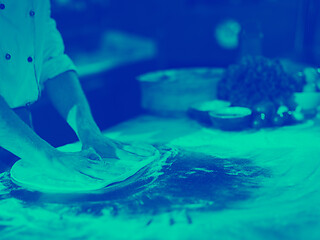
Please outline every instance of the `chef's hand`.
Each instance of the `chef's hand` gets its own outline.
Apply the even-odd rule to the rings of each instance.
[[[121,148],[121,143],[114,140],[112,140],[106,137],[101,134],[96,134],[87,137],[84,139],[82,139],[82,150],[86,151],[89,149],[93,150],[97,155],[98,153],[99,157],[103,159],[108,158],[118,159],[117,153],[117,149]]]
[[[45,166],[55,169],[55,172],[59,171],[57,172],[75,177],[77,176],[84,179],[87,177],[100,180],[102,179],[99,176],[100,170],[107,167],[107,163],[92,149],[88,149],[78,152],[62,152],[57,150],[50,158],[47,163],[50,166]]]
[[[130,157],[149,157],[153,156],[155,152],[154,148],[148,145],[140,144],[135,144],[123,143],[106,137],[101,134],[97,134],[89,137],[84,141],[82,141],[83,145],[83,150],[90,149],[94,149],[101,158],[107,158],[120,159]]]

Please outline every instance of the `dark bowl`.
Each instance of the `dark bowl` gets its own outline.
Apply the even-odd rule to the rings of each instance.
[[[206,125],[210,125],[212,124],[210,119],[209,112],[217,110],[223,108],[229,107],[231,104],[230,102],[218,100],[211,100],[213,101],[208,101],[195,104],[191,106],[188,110],[188,114],[190,118],[194,119],[199,122]]]
[[[228,108],[224,108],[209,112],[210,119],[212,123],[213,127],[218,128],[222,130],[229,131],[238,131],[243,130],[249,127],[251,123],[252,117],[252,112],[249,108],[239,107],[226,107]]]

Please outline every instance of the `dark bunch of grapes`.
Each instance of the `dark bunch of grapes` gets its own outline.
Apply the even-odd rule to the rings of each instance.
[[[257,57],[247,56],[242,59],[239,64],[232,65],[227,69],[225,74],[218,85],[218,99],[226,100],[232,103],[232,105],[247,107],[252,109],[257,103],[266,102],[272,103],[276,106],[287,105],[287,101],[292,98],[294,92],[301,91],[303,87],[304,83],[300,81],[293,76],[285,72],[283,67],[278,60],[272,60],[261,56]]]

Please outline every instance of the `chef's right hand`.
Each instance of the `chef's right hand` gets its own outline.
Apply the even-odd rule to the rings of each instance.
[[[55,170],[54,172],[61,172],[61,174],[66,174],[70,176],[79,177],[84,179],[89,178],[99,180],[103,180],[99,176],[99,174],[102,169],[107,167],[107,165],[104,161],[95,151],[91,149],[87,149],[79,152],[67,152],[57,151],[50,157],[49,162],[49,166]]]

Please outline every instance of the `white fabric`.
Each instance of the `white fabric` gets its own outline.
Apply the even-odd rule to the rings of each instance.
[[[11,108],[20,107],[37,100],[44,82],[48,79],[53,78],[64,72],[71,70],[77,70],[68,56],[64,54],[64,46],[62,38],[56,27],[56,23],[50,16],[50,0],[38,0],[18,1],[2,0],[1,3],[5,5],[4,9],[0,9],[0,95],[4,98]],[[34,11],[34,16],[30,16],[30,11]],[[32,62],[27,61],[29,57],[32,57]],[[12,57],[7,59],[8,54]]]

